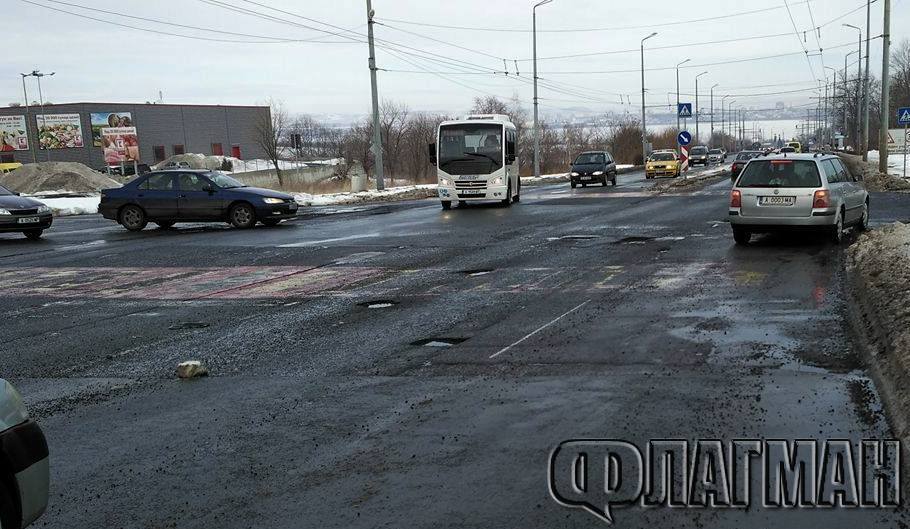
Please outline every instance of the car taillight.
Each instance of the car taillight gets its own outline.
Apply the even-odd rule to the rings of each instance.
[[[814,192],[813,203],[813,208],[826,208],[830,207],[830,193],[826,190],[818,190]]]
[[[738,190],[733,190],[731,193],[730,208],[741,208],[741,192]]]

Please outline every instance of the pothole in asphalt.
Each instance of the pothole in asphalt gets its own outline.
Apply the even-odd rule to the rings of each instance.
[[[464,270],[459,273],[461,273],[468,276],[473,277],[486,275],[491,273],[495,270],[491,269],[473,269],[469,270]]]
[[[642,236],[630,236],[617,240],[612,244],[644,244],[647,242],[654,240],[654,237]]]
[[[567,235],[559,237],[551,237],[547,239],[548,241],[569,240],[590,240],[599,238],[599,235],[578,234],[576,235]]]
[[[464,342],[469,338],[457,337],[434,337],[432,338],[423,339],[412,342],[410,345],[416,346],[439,347],[447,347],[459,344]]]
[[[189,321],[185,322],[180,322],[176,324],[169,326],[169,330],[177,330],[198,329],[205,328],[210,326],[210,324],[206,322],[194,321]]]
[[[392,300],[373,300],[359,303],[356,305],[370,309],[383,309],[392,307],[399,304],[399,302]]]

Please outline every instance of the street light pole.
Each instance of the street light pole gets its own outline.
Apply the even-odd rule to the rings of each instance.
[[[714,122],[714,118],[713,113],[714,109],[713,104],[713,92],[715,87],[719,86],[719,83],[712,86],[710,90],[710,127],[709,146],[713,149]]]
[[[25,102],[25,116],[26,136],[29,147],[32,153],[33,163],[37,163],[37,150],[38,146],[37,141],[37,134],[34,143],[30,133],[29,122],[29,104],[28,99],[25,79],[30,76],[30,74],[20,73],[22,79],[23,91]]]
[[[858,53],[855,49],[854,51],[847,53],[844,60],[843,89],[844,92],[842,105],[843,121],[843,134],[846,136],[848,132],[847,129],[847,111],[848,89],[848,58],[852,55]],[[846,150],[846,141],[843,146]]]
[[[863,121],[862,152],[863,160],[868,162],[869,138],[869,118],[870,96],[870,73],[869,71],[871,59],[870,51],[871,21],[871,0],[867,0],[866,50],[866,58],[864,84],[863,92],[864,96],[863,103],[864,113]],[[883,79],[883,87],[887,81]],[[888,98],[887,92],[885,98]]]
[[[705,71],[695,76],[695,105],[694,112],[695,116],[696,132],[695,139],[696,137],[696,145],[700,145],[699,124],[699,105],[698,82],[698,78],[708,73],[709,72]]]
[[[44,74],[34,69],[30,76],[36,77],[39,94],[39,102],[41,111],[42,119],[42,123],[44,123],[46,119],[42,90],[41,85],[41,78],[46,75],[51,76],[55,75],[55,72],[51,72],[50,74]],[[50,148],[45,149],[46,153],[46,161],[50,161]],[[40,146],[40,137],[39,139],[39,148]]]
[[[725,104],[725,100],[731,95],[726,95],[722,97],[721,106],[722,113],[721,126],[721,144],[723,149],[726,150],[726,123]]]
[[[648,156],[648,148],[646,122],[645,76],[644,61],[644,42],[658,34],[657,32],[654,32],[641,40],[641,86],[642,108],[642,145],[643,165],[646,161]]]
[[[677,134],[681,131],[680,127],[679,108],[680,101],[679,74],[679,67],[684,64],[691,60],[687,58],[687,59],[676,65],[676,88],[677,118],[677,126],[676,130]]]
[[[537,8],[548,3],[552,2],[552,0],[542,0],[533,6],[532,11],[533,69],[533,93],[534,137],[534,177],[540,177],[540,146],[538,98],[538,81],[537,58],[536,12]]]
[[[824,112],[825,134],[828,140],[829,145],[833,144],[833,134],[829,127],[829,96],[827,78],[825,78],[825,108]],[[833,78],[831,96],[836,98],[837,77],[837,70],[831,67],[825,66],[825,69],[831,70],[833,73]],[[831,103],[831,108],[834,109],[834,100]]]
[[[858,40],[858,47],[857,51],[858,55],[857,78],[857,87],[856,120],[854,126],[854,151],[861,150],[860,124],[862,113],[862,65],[863,61],[862,52],[862,29],[856,26],[848,24],[841,24],[845,27],[856,29],[859,35]],[[868,61],[868,57],[865,59]]]
[[[882,87],[881,100],[881,109],[879,137],[879,172],[887,174],[888,160],[888,150],[887,145],[888,131],[888,127],[890,119],[889,112],[890,77],[889,72],[890,48],[890,34],[891,4],[890,0],[884,0],[883,37]],[[907,150],[905,136],[904,158],[904,175],[906,178],[906,156]],[[867,110],[867,121],[868,119],[868,108]],[[905,126],[905,135],[906,137],[906,124]]]

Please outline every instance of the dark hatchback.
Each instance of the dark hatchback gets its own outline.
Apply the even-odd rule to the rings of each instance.
[[[250,187],[222,173],[214,171],[181,169],[152,172],[135,179],[120,188],[103,190],[99,210],[104,217],[118,222],[130,231],[142,231],[150,220],[163,228],[168,228],[179,222],[227,222],[238,228],[252,228],[258,221],[267,226],[274,226],[283,220],[296,217],[298,206],[291,195],[272,190]]]
[[[763,151],[752,150],[754,151],[742,151],[738,153],[731,167],[731,180],[735,181],[738,176],[742,171],[748,162],[750,160],[756,157],[764,155]]]
[[[36,240],[40,238],[44,230],[49,229],[53,222],[53,216],[51,208],[34,199],[21,196],[0,186],[0,233],[17,232],[22,233],[31,240]]]
[[[575,188],[579,183],[585,186],[589,183],[600,183],[605,187],[609,181],[614,186],[616,185],[617,171],[616,165],[614,160],[610,153],[603,151],[592,151],[579,154],[574,161],[570,170],[570,179],[571,187]]]

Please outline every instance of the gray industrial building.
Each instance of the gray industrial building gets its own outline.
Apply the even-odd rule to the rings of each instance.
[[[45,104],[43,112],[47,119],[40,119],[41,107],[31,106],[26,110],[24,106],[0,108],[0,163],[9,162],[27,163],[50,160],[79,162],[96,169],[115,164],[105,147],[111,143],[103,134],[128,132],[116,138],[122,147],[124,142],[131,148],[128,157],[151,165],[175,154],[194,153],[232,156],[242,159],[263,159],[265,154],[257,142],[256,131],[258,122],[270,119],[270,109],[266,106],[243,106],[103,103],[69,103],[65,104]],[[39,121],[47,126],[40,131],[42,148],[38,148]],[[27,122],[28,135],[22,131]],[[124,158],[128,147],[123,147]]]

